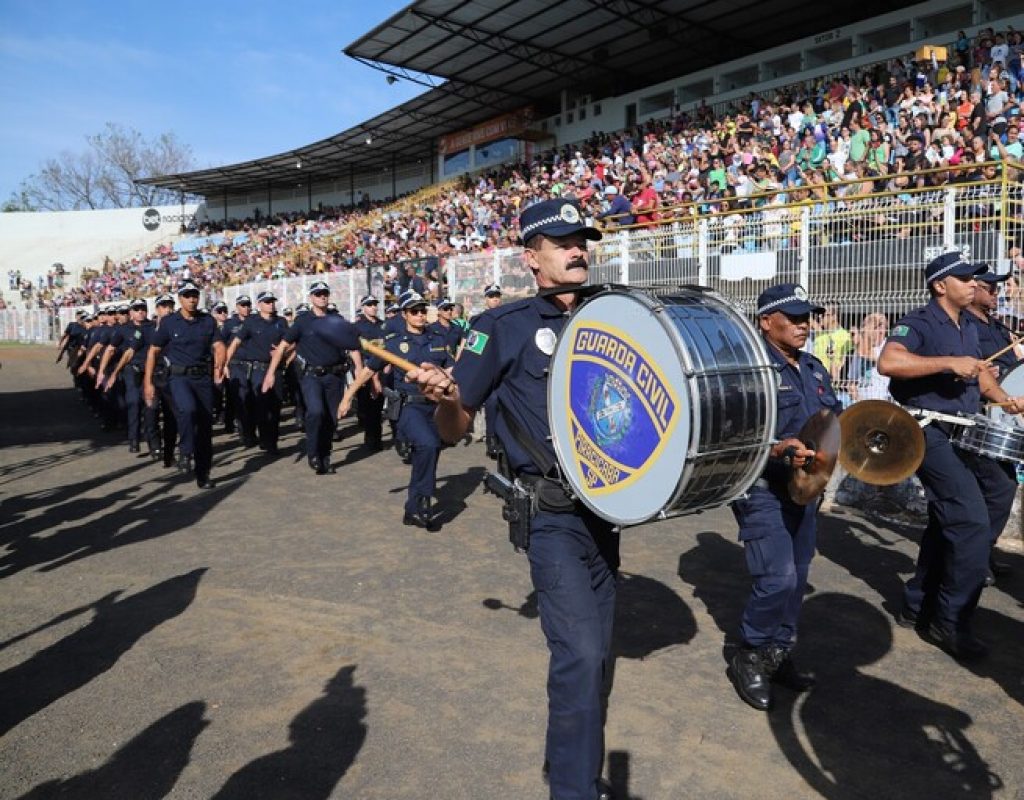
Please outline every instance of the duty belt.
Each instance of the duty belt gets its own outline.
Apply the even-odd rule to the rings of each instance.
[[[239,360],[235,360],[231,363],[237,364],[254,370],[261,370],[266,371],[269,367],[270,361],[250,360]]]
[[[348,370],[347,364],[344,363],[326,366],[307,366],[303,368],[303,375],[324,376],[329,374],[340,375],[344,375]]]
[[[172,376],[189,376],[202,377],[211,375],[211,364],[203,364],[192,366],[183,366],[169,365],[169,374]]]
[[[410,394],[402,392],[403,403],[409,404],[428,403],[434,402],[428,398],[419,394]]]

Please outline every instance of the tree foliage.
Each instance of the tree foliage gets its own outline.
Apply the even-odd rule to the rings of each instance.
[[[174,133],[164,133],[148,141],[138,130],[109,122],[101,132],[86,137],[87,148],[79,152],[66,151],[43,162],[37,172],[29,176],[3,206],[4,211],[100,209],[172,204],[181,200],[178,193],[157,187],[137,184],[138,179],[188,171],[195,167],[191,148],[180,142]]]

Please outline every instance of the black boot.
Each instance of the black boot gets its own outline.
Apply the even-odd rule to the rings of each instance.
[[[417,511],[411,514],[407,511],[403,518],[403,524],[422,528],[428,531],[433,532],[440,530],[440,525],[431,511],[429,498],[422,498],[419,502]]]
[[[772,682],[798,692],[803,692],[808,690],[816,684],[816,680],[812,673],[800,672],[796,667],[791,656],[789,649],[780,645],[773,645],[770,652],[773,669],[771,675]]]
[[[129,442],[129,453],[140,453],[140,446],[138,440],[134,440]]]
[[[766,648],[755,648],[745,645],[738,649],[731,660],[728,673],[740,697],[753,708],[764,711],[770,709],[772,704],[771,686],[769,681],[770,669],[769,661],[770,657],[766,652]]]
[[[184,474],[189,474],[192,470],[192,462],[190,456],[179,455],[176,465],[179,473]]]

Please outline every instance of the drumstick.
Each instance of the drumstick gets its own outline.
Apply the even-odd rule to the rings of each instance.
[[[1007,401],[997,402],[993,402],[985,403],[986,407],[1005,407],[1013,404],[1014,400],[1009,400]]]
[[[397,368],[405,372],[417,369],[421,367],[406,359],[394,354],[366,339],[360,338],[360,345],[362,349],[371,355],[375,356]],[[450,380],[443,390],[443,394],[449,395],[455,383]]]
[[[1021,343],[1021,339],[1012,336],[1013,341],[1005,347],[983,360],[981,363],[987,365],[992,363],[996,359],[1016,346]]]

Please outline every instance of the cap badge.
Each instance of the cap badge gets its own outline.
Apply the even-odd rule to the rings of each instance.
[[[794,288],[793,294],[796,299],[802,301],[808,301],[808,295],[806,291],[803,287],[798,285]]]
[[[580,220],[579,212],[575,206],[569,203],[566,203],[561,207],[560,216],[563,221],[569,224],[578,224]]]

